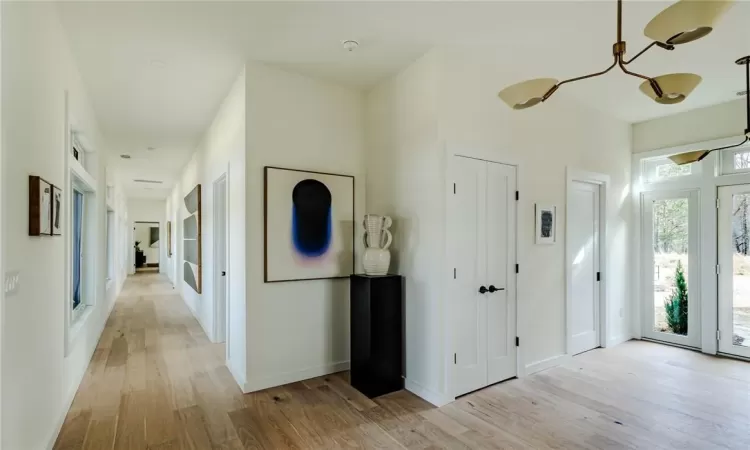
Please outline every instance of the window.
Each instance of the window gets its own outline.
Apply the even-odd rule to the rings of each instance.
[[[750,151],[746,150],[742,150],[734,153],[734,162],[733,160],[735,170],[743,170],[750,169]]]
[[[72,307],[75,312],[82,304],[83,295],[84,247],[83,241],[84,231],[84,210],[85,204],[84,193],[78,189],[74,187],[73,191],[72,212],[72,259],[71,263],[72,271]]]
[[[744,145],[737,148],[729,149],[719,152],[719,171],[721,175],[728,175],[740,173],[750,173],[750,145]]]
[[[107,266],[106,279],[108,281],[114,280],[115,276],[114,251],[115,243],[115,234],[114,230],[115,226],[115,215],[114,211],[108,211],[107,214],[105,239],[106,245],[106,262]]]
[[[693,164],[678,166],[666,157],[660,157],[643,161],[643,172],[647,182],[651,183],[667,181],[668,180],[697,174],[697,169],[698,165]]]
[[[72,144],[71,147],[71,152],[74,158],[84,167],[86,167],[85,165],[86,153],[84,149],[79,142],[77,138],[75,133],[71,133]]]

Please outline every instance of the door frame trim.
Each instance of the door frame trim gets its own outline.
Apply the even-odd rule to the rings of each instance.
[[[491,151],[487,151],[477,148],[471,150],[454,148],[444,143],[443,154],[445,159],[444,170],[444,201],[445,208],[444,225],[447,230],[450,213],[450,198],[453,194],[452,170],[450,162],[452,157],[461,157],[514,167],[516,171],[516,191],[518,191],[521,184],[521,164],[511,159],[504,161],[498,160]],[[455,389],[454,361],[453,357],[454,349],[454,325],[451,316],[447,297],[443,297],[442,306],[443,312],[444,337],[445,396],[443,405],[455,400],[457,396]],[[523,331],[520,326],[521,310],[522,306],[519,301],[519,291],[518,274],[516,273],[515,293],[516,309],[516,335],[523,339]],[[522,377],[526,375],[525,365],[522,364],[523,348],[519,345],[516,349],[516,377]],[[453,269],[452,262],[449,257],[449,238],[447,232],[443,243],[445,257],[444,261],[446,273],[452,273]],[[519,227],[519,201],[515,201],[516,212],[515,217],[516,242],[515,249],[516,261],[519,261],[518,245]],[[450,292],[449,277],[445,277],[443,282],[444,292]]]
[[[599,284],[599,345],[604,348],[616,344],[617,338],[610,341],[608,330],[609,304],[607,292],[607,198],[610,182],[610,175],[587,171],[567,166],[566,171],[565,239],[565,282],[566,286],[565,299],[565,353],[572,356],[573,322],[572,311],[573,307],[572,288],[573,260],[574,256],[571,247],[571,225],[569,209],[571,203],[573,182],[581,182],[599,185],[599,270],[601,277]]]
[[[225,246],[224,253],[227,269],[229,264],[229,253],[231,246],[229,240],[229,180],[228,171],[218,176],[212,183],[212,198],[213,204],[212,209],[213,229],[211,238],[213,243],[212,247],[213,259],[213,322],[214,342],[226,342],[225,354],[229,355],[229,320],[229,278],[231,275],[228,270],[227,276],[223,277],[225,286],[224,305],[224,314],[220,317],[219,304],[217,295],[221,276],[217,262],[218,246],[216,245],[217,219],[219,210],[216,205],[217,187],[218,183],[224,183],[224,238]],[[223,341],[218,333],[220,321],[224,321],[223,334]]]

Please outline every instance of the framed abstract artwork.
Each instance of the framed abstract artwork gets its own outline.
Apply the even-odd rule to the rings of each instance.
[[[354,273],[355,230],[354,223],[354,176],[272,167],[264,167],[264,283],[321,279],[344,278]]]
[[[171,221],[167,221],[166,227],[167,229],[167,255],[170,259],[173,255],[172,250],[172,226]]]
[[[544,206],[537,204],[536,207],[536,243],[550,245],[555,243],[556,225],[556,206]]]
[[[187,215],[183,222],[183,249],[184,259],[183,274],[185,282],[198,293],[202,293],[202,232],[201,209],[201,185],[197,184],[184,198],[184,203],[187,213]]]
[[[29,178],[29,236],[47,236],[52,235],[52,215],[53,185],[49,183],[40,177],[31,175]]]

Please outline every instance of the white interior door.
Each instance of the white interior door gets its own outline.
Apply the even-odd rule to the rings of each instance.
[[[476,390],[487,385],[487,296],[479,292],[480,287],[484,286],[487,270],[486,222],[486,179],[487,171],[485,162],[467,158],[455,157],[453,168],[455,194],[451,196],[450,233],[452,246],[451,251],[455,267],[451,304],[453,323],[455,353],[454,392],[458,395]]]
[[[460,395],[515,376],[517,372],[516,345],[516,294],[515,273],[516,211],[515,196],[516,176],[515,167],[462,157],[454,157],[452,168],[454,176],[453,193],[450,197],[449,250],[455,268],[450,302],[455,354],[452,388],[455,395]]]
[[[645,338],[698,348],[701,343],[700,290],[700,220],[699,191],[694,190],[655,192],[642,194],[642,254],[644,271],[642,275],[644,291],[642,295],[643,307],[642,334]]]
[[[739,185],[735,186],[719,187],[718,232],[719,281],[719,297],[718,301],[719,351],[723,353],[750,358],[750,185]]]
[[[516,252],[516,203],[515,199],[516,181],[516,170],[514,166],[486,162],[487,171],[486,180],[486,250],[487,266],[486,284],[489,291],[485,294],[487,305],[487,325],[488,341],[487,345],[488,357],[488,385],[517,376],[516,317],[516,279],[515,274]]]
[[[216,304],[215,321],[215,338],[216,342],[224,342],[226,338],[227,316],[226,310],[227,298],[227,216],[226,177],[224,175],[214,183],[214,281],[214,286],[215,292],[214,296]]]
[[[600,296],[599,281],[600,247],[599,243],[600,211],[600,185],[592,183],[573,181],[567,211],[568,234],[572,273],[571,278],[572,309],[571,314],[571,353],[576,354],[596,348],[600,346]]]

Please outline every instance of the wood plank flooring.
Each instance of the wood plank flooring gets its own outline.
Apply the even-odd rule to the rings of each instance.
[[[405,449],[697,449],[750,449],[750,364],[654,344],[633,341],[608,350],[598,350],[579,355],[566,364],[519,380],[514,380],[477,392],[439,409],[404,391],[370,401],[348,385],[345,372],[245,395],[241,393],[223,363],[224,345],[211,344],[194,318],[163,276],[150,274],[131,277],[117,303],[55,445],[55,449],[131,450],[204,449],[332,449],[355,448]]]

